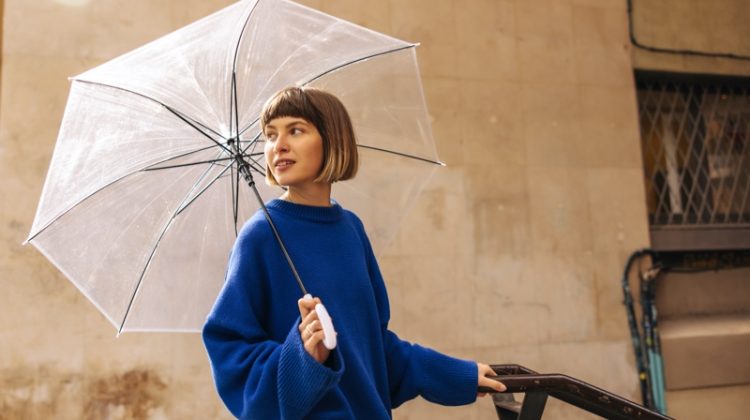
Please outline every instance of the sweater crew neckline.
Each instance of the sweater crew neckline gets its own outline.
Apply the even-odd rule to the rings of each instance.
[[[332,200],[332,205],[328,207],[305,205],[279,199],[273,199],[265,205],[270,210],[272,209],[295,217],[318,222],[326,222],[331,223],[341,220],[343,216],[343,209],[338,203]]]

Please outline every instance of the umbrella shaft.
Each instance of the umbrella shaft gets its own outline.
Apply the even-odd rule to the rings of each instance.
[[[292,260],[275,225],[269,212],[265,205],[261,196],[255,185],[255,182],[249,169],[247,162],[240,158],[238,158],[239,162],[238,169],[252,189],[261,208],[281,249],[292,272],[304,296],[308,293]]]

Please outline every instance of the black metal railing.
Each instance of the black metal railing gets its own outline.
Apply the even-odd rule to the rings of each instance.
[[[636,403],[580,380],[561,374],[540,374],[525,367],[514,364],[492,365],[493,370],[499,375],[494,379],[501,381],[508,389],[503,393],[494,393],[493,398],[498,418],[504,420],[534,420],[541,419],[548,397],[552,397],[607,419],[620,420],[640,419],[645,420],[667,420],[671,418],[646,408]],[[515,401],[513,393],[525,393],[523,402]],[[481,390],[492,392],[486,388]]]

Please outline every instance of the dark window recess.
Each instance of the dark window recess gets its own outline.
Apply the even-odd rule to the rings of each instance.
[[[653,249],[660,250],[750,249],[750,114],[750,79],[647,72],[636,71],[636,82],[647,200]]]
[[[665,268],[671,272],[683,273],[714,271],[742,268],[750,268],[750,250],[735,250],[731,251],[701,251],[679,252],[663,252],[658,254],[657,262],[659,266]]]

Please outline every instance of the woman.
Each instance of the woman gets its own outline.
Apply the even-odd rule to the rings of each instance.
[[[460,405],[475,402],[478,385],[504,391],[504,385],[486,377],[495,375],[487,365],[456,359],[400,339],[388,329],[389,305],[385,285],[360,219],[331,200],[331,184],[356,176],[358,157],[353,128],[346,109],[334,95],[312,88],[288,88],[277,93],[265,104],[260,120],[265,140],[266,182],[285,187],[285,194],[266,205],[308,290],[316,294],[315,299],[301,299],[290,269],[262,212],[257,212],[240,231],[229,261],[225,285],[208,317],[203,334],[218,392],[230,411],[239,418],[347,418],[391,418],[391,409],[419,395],[442,405]],[[323,344],[324,333],[314,305],[324,301],[337,331],[337,348],[329,351]]]

